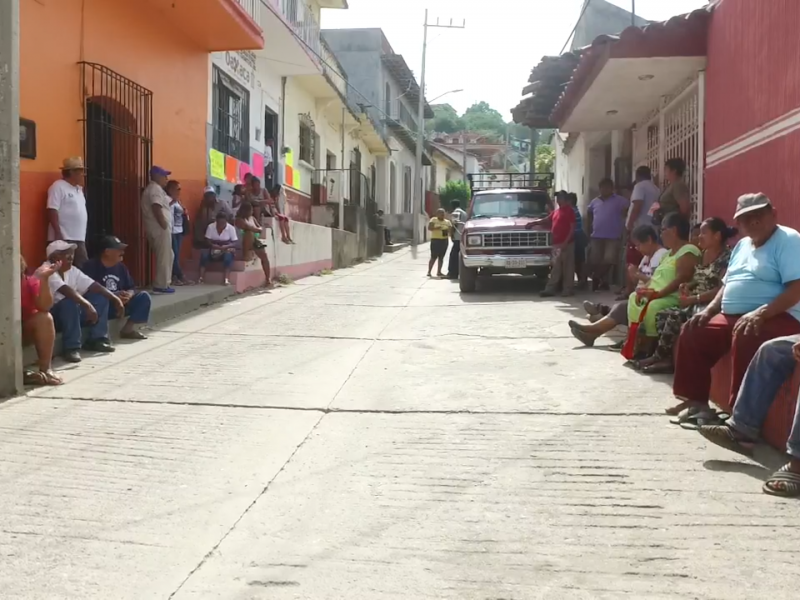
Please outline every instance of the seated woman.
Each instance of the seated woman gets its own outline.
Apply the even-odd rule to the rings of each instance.
[[[289,218],[280,212],[280,204],[285,205],[285,197],[281,185],[275,185],[270,191],[266,199],[266,215],[276,219],[279,225],[282,241],[287,244],[292,244],[296,243],[291,238]]]
[[[37,354],[37,370],[24,370],[24,385],[60,385],[64,381],[52,371],[52,359],[56,334],[54,320],[50,312],[54,302],[49,283],[49,279],[56,273],[61,266],[60,262],[47,262],[38,268],[32,276],[27,274],[27,265],[21,257],[21,307],[23,344],[33,343]]]
[[[630,295],[627,302],[627,308],[623,309],[621,304],[616,305],[607,316],[589,326],[583,326],[573,321],[569,323],[573,336],[586,345],[591,347],[598,337],[610,331],[617,326],[639,321],[644,307],[648,306],[643,323],[644,341],[638,347],[643,349],[639,353],[650,354],[657,341],[658,335],[656,325],[657,316],[661,311],[678,306],[679,298],[678,291],[681,285],[692,280],[700,252],[697,247],[689,244],[690,225],[687,219],[678,213],[671,213],[662,220],[661,238],[669,252],[664,255],[649,281]],[[643,248],[652,252],[651,248]]]
[[[245,198],[245,186],[242,184],[238,184],[234,186],[232,194],[232,207],[236,214],[241,207],[241,206]]]
[[[223,262],[224,278],[224,285],[230,285],[230,273],[233,263],[238,240],[235,228],[228,223],[226,213],[222,211],[217,214],[215,222],[208,225],[205,237],[208,247],[201,252],[200,261],[200,272],[199,283],[203,283],[208,262]]]
[[[673,373],[673,350],[684,323],[707,306],[716,296],[721,288],[731,254],[727,241],[738,233],[737,229],[728,227],[724,220],[714,217],[706,220],[700,225],[699,244],[702,251],[702,257],[691,282],[680,287],[680,306],[662,311],[657,317],[657,328],[659,335],[659,341],[654,353],[650,358],[637,362],[634,367],[650,374]]]
[[[253,253],[259,258],[265,275],[265,286],[271,286],[271,270],[265,244],[260,240],[262,229],[256,220],[253,214],[253,205],[249,202],[243,202],[240,206],[236,218],[235,224],[242,243],[242,250],[245,261],[251,260]]]

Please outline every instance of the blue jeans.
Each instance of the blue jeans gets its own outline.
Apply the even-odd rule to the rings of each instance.
[[[125,306],[125,315],[132,323],[139,324],[144,324],[148,322],[150,314],[152,301],[149,293],[141,291],[134,294]],[[117,318],[116,309],[112,304],[108,311],[110,319]]]
[[[173,260],[172,274],[173,280],[184,280],[184,275],[180,263],[180,250],[184,234],[182,233],[172,233],[172,248],[174,257]]]
[[[753,440],[758,439],[762,425],[766,419],[771,406],[781,387],[791,378],[798,364],[793,355],[792,346],[800,341],[800,335],[794,335],[774,339],[763,344],[753,358],[747,370],[734,406],[733,414],[728,423],[732,428]],[[800,402],[799,402],[787,444],[787,451],[792,457],[800,459]]]
[[[234,260],[234,254],[231,252],[225,252],[212,258],[211,251],[207,249],[202,251],[200,258],[200,266],[203,267],[207,266],[209,262],[216,261],[221,261],[225,269],[229,269],[232,267]]]
[[[82,338],[82,326],[88,324],[86,318],[86,311],[74,301],[68,298],[64,298],[52,306],[50,311],[54,319],[56,330],[62,333],[62,347],[65,352],[80,349]],[[108,339],[109,300],[100,294],[92,293],[87,293],[84,297],[95,309],[98,315],[98,321],[89,327],[89,340]]]

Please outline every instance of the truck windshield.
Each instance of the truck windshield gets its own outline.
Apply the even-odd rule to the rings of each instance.
[[[504,218],[527,217],[541,217],[546,216],[550,213],[548,195],[542,192],[510,192],[506,193],[478,194],[474,196],[471,214],[473,219],[478,218],[489,218],[500,217]]]

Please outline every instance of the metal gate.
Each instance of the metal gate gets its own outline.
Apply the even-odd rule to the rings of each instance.
[[[643,165],[649,166],[657,183],[665,188],[663,170],[665,161],[672,158],[681,158],[685,161],[687,168],[684,179],[690,189],[692,205],[692,222],[697,223],[703,218],[702,195],[703,172],[701,123],[703,119],[703,111],[699,80],[695,79],[687,82],[669,97],[662,99],[662,108],[651,113],[641,126],[637,127],[634,136],[634,162],[636,166]]]
[[[88,214],[87,243],[91,251],[96,250],[99,237],[114,234],[129,245],[126,255],[126,262],[136,282],[141,285],[149,284],[151,279],[151,256],[143,229],[140,202],[141,192],[148,182],[152,158],[152,108],[153,92],[98,63],[80,62],[83,106],[83,141],[86,170],[85,188]]]

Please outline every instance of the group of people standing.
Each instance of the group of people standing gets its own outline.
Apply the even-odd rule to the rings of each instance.
[[[437,265],[437,277],[457,280],[459,275],[459,265],[460,243],[468,213],[462,209],[459,201],[452,201],[451,206],[451,212],[448,220],[445,208],[439,208],[434,216],[429,220],[428,227],[430,238],[431,257],[429,261],[427,276],[431,278],[433,267]],[[442,272],[444,260],[449,248],[450,250],[447,276]]]

